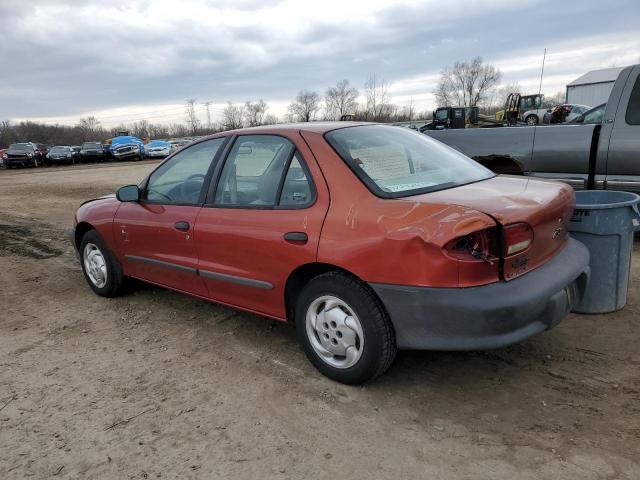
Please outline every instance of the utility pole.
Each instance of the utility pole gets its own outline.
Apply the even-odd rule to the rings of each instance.
[[[210,106],[212,102],[210,101],[208,101],[203,103],[206,109],[207,123],[207,127],[210,131],[212,125],[211,123]]]

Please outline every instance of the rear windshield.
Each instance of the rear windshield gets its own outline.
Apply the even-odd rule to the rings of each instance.
[[[423,134],[399,127],[380,125],[371,125],[344,128],[332,131],[325,135],[326,139],[347,164],[374,194],[384,197],[401,197],[449,188],[486,179],[495,176],[492,172],[459,152]]]

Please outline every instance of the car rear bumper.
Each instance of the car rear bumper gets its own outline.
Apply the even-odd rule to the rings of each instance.
[[[513,344],[557,325],[580,301],[587,287],[590,275],[588,250],[583,244],[571,238],[565,247],[555,257],[533,271],[511,281],[467,288],[440,288],[404,286],[372,283],[371,287],[375,290],[386,307],[395,329],[398,347],[408,349],[443,350],[471,350],[496,348]]]

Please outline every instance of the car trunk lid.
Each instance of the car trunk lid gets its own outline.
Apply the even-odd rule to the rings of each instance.
[[[565,245],[568,238],[567,223],[572,215],[575,204],[575,195],[572,188],[564,183],[512,176],[497,176],[490,179],[449,189],[422,195],[424,201],[458,205],[468,207],[491,216],[502,228],[506,226],[523,222],[529,225],[533,231],[533,239],[531,244],[526,250],[509,255],[503,255],[502,264],[502,275],[504,280],[511,280],[543,264],[551,258]]]

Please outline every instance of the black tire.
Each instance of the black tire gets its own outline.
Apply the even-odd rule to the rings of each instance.
[[[535,115],[530,115],[526,117],[525,122],[526,124],[531,126],[536,125],[539,123],[539,120],[537,116]]]
[[[343,384],[357,385],[369,382],[385,372],[393,362],[397,349],[394,329],[381,301],[369,287],[350,275],[340,272],[330,272],[315,277],[304,287],[296,302],[295,321],[298,339],[308,359],[324,375]],[[306,323],[307,311],[314,301],[324,296],[333,296],[345,302],[358,318],[364,335],[361,355],[355,364],[346,368],[338,368],[326,362],[316,351],[311,343]]]
[[[119,263],[110,251],[101,237],[95,230],[90,230],[81,239],[79,252],[81,265],[85,279],[92,290],[97,294],[104,297],[115,297],[121,295],[125,290],[125,278]],[[85,250],[89,244],[94,245],[98,249],[105,261],[106,271],[106,283],[102,286],[96,285],[91,279],[85,264]]]

